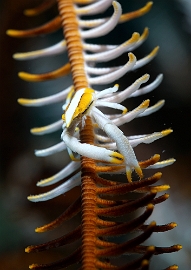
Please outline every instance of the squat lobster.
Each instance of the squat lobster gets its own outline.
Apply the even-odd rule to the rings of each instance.
[[[113,121],[103,114],[97,107],[103,106],[104,107],[110,107],[116,109],[122,110],[125,115],[128,109],[120,104],[104,100],[104,97],[108,97],[108,95],[115,93],[118,89],[118,85],[115,85],[114,87],[106,89],[100,92],[97,92],[90,88],[86,88],[78,90],[73,96],[70,92],[66,101],[65,110],[65,114],[61,117],[64,121],[63,127],[63,131],[61,137],[67,146],[70,157],[74,160],[74,157],[71,151],[75,152],[79,154],[96,160],[118,164],[124,163],[126,167],[126,172],[128,181],[131,181],[131,173],[133,168],[142,179],[143,174],[136,157],[132,147],[129,142],[127,138],[123,133],[113,122]],[[116,145],[119,152],[109,150],[105,148],[93,145],[85,144],[80,143],[78,139],[75,136],[76,127],[81,123],[82,129],[85,122],[87,115],[91,117],[94,122],[106,133],[110,140],[116,142]],[[145,110],[147,107],[145,105]]]

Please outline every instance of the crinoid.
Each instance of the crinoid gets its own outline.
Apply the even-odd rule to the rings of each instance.
[[[163,202],[168,198],[168,194],[157,196],[158,193],[167,190],[170,186],[157,184],[162,175],[159,171],[150,177],[144,178],[143,169],[157,169],[175,163],[173,158],[159,162],[160,156],[156,154],[147,160],[139,162],[133,149],[137,145],[143,143],[148,144],[171,133],[171,129],[146,135],[126,136],[118,127],[138,117],[146,116],[160,109],[165,101],[160,101],[153,106],[149,107],[149,100],[145,100],[136,109],[129,111],[119,103],[130,97],[145,94],[155,89],[163,79],[161,74],[154,81],[141,88],[139,87],[149,80],[149,75],[145,74],[124,90],[118,92],[118,84],[99,92],[92,85],[102,85],[112,83],[120,78],[126,73],[139,68],[146,64],[154,58],[158,50],[158,46],[147,56],[138,61],[131,51],[142,44],[148,36],[147,27],[141,35],[137,32],[133,33],[131,38],[120,45],[109,45],[91,44],[85,41],[105,35],[110,32],[119,24],[143,15],[150,10],[153,2],[148,2],[145,6],[136,11],[122,15],[121,5],[117,1],[107,0],[46,0],[39,7],[25,11],[25,15],[34,16],[46,11],[54,5],[58,5],[58,16],[50,22],[34,29],[26,30],[7,30],[8,35],[16,37],[30,37],[47,33],[63,28],[64,39],[54,46],[36,51],[24,53],[15,53],[14,58],[21,60],[32,59],[52,55],[67,53],[70,61],[57,70],[44,74],[31,74],[24,72],[19,72],[19,77],[28,81],[43,81],[60,77],[72,73],[72,83],[67,89],[48,97],[37,99],[19,99],[19,104],[27,106],[41,106],[63,101],[63,109],[64,113],[61,120],[47,126],[32,129],[33,134],[46,134],[62,128],[61,142],[49,148],[36,151],[36,156],[48,156],[67,149],[72,161],[62,170],[52,177],[39,181],[37,186],[46,186],[63,181],[58,187],[39,195],[32,195],[28,197],[29,200],[35,202],[48,200],[65,193],[74,187],[81,185],[81,196],[59,217],[50,223],[36,229],[37,232],[43,232],[57,227],[81,211],[81,224],[72,231],[59,238],[40,245],[34,245],[26,248],[26,252],[37,252],[69,244],[81,238],[81,245],[70,255],[61,260],[48,264],[31,264],[29,269],[63,269],[72,264],[76,265],[76,269],[90,270],[99,269],[115,269],[119,270],[132,269],[149,269],[150,259],[153,255],[178,251],[182,246],[176,245],[169,247],[146,246],[142,243],[150,237],[152,233],[168,231],[176,227],[175,223],[163,225],[158,225],[154,222],[144,224],[152,213],[155,205]],[[128,62],[122,66],[104,67],[96,66],[97,63],[106,62],[116,58],[128,51]],[[84,20],[85,16],[95,15],[105,12],[112,4],[114,11],[111,17]],[[104,114],[98,107],[107,107],[122,110],[122,114]],[[104,177],[108,174],[115,174],[115,181]],[[121,181],[121,174],[126,174],[127,182]],[[165,268],[169,270],[178,269],[176,265]],[[124,259],[119,262],[115,259],[120,256]],[[132,176],[132,171],[136,171],[137,177]],[[136,195],[130,198],[128,194]],[[115,240],[120,235],[120,241]]]

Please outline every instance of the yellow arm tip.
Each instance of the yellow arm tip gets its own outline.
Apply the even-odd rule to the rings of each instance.
[[[20,105],[27,105],[29,103],[27,99],[20,98],[17,100]]]
[[[17,30],[10,29],[6,31],[6,33],[8,36],[15,37],[19,37],[20,32],[21,31]]]
[[[29,265],[29,269],[34,269],[38,267],[38,264],[31,264],[33,265]]]
[[[28,99],[20,98],[17,100],[20,105],[27,106],[34,106],[35,102],[36,104],[37,99]]]
[[[143,102],[141,105],[142,109],[143,108],[147,107],[146,108],[149,106],[150,102],[150,100],[148,99],[144,101]]]
[[[139,9],[135,11],[129,12],[131,13],[122,14],[119,21],[121,23],[137,18],[144,15],[145,14],[149,12],[153,4],[153,3],[154,2],[150,1],[146,3],[146,5]]]
[[[132,53],[128,53],[129,61],[130,62],[134,62],[136,59],[135,55]]]
[[[25,252],[28,253],[30,253],[30,246],[29,245],[26,249],[25,247]]]
[[[170,187],[169,185],[162,185],[160,186],[156,186],[151,188],[151,192],[157,193],[160,192],[168,190]]]
[[[161,132],[163,136],[166,136],[173,132],[173,130],[172,129],[169,129],[165,130]]]
[[[160,47],[158,46],[156,46],[151,53],[150,56],[155,56],[158,52]]]
[[[132,43],[138,41],[140,37],[140,34],[138,32],[134,32],[132,35],[132,38],[130,39]]]
[[[177,227],[177,223],[173,222],[171,222],[170,225],[172,229],[176,227]]]
[[[153,210],[154,209],[154,205],[150,203],[150,204],[147,205],[147,210]]]
[[[39,227],[35,229],[35,232],[40,233],[44,232],[43,227]]]
[[[33,134],[37,134],[42,132],[46,130],[47,129],[46,125],[45,127],[33,128],[29,131]]]
[[[37,74],[32,74],[25,72],[19,72],[18,74],[19,78],[21,78],[23,80],[31,82],[35,82],[42,81],[43,79],[41,75]]]
[[[33,16],[38,15],[38,14],[35,9],[25,9],[27,10],[23,10],[25,11],[23,12],[25,16]]]

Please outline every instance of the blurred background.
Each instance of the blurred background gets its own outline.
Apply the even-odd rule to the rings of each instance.
[[[43,126],[58,120],[62,112],[60,104],[41,108],[28,108],[18,105],[17,101],[18,97],[37,98],[56,93],[69,86],[70,76],[53,81],[40,83],[30,83],[20,80],[16,74],[20,71],[35,73],[42,73],[58,68],[67,61],[67,55],[21,62],[12,59],[13,53],[33,50],[49,46],[62,39],[62,31],[38,38],[17,39],[8,37],[5,33],[7,29],[27,29],[40,25],[53,18],[57,11],[54,9],[36,17],[25,17],[22,12],[27,8],[33,7],[42,1],[30,0],[19,0],[15,1],[1,0],[0,5],[1,24],[0,29],[0,79],[1,83],[0,98],[0,227],[0,258],[2,269],[10,270],[15,269],[23,270],[28,269],[28,265],[34,262],[44,262],[59,259],[62,251],[56,250],[38,255],[24,253],[24,248],[29,245],[40,243],[61,235],[60,230],[42,234],[35,233],[34,229],[56,218],[73,200],[80,192],[79,188],[51,201],[35,204],[27,201],[26,197],[30,194],[37,194],[42,191],[35,186],[36,182],[54,174],[66,165],[69,160],[67,153],[62,153],[46,158],[38,158],[34,156],[34,149],[42,149],[52,145],[60,140],[60,131],[46,136],[34,136],[30,134],[30,128],[37,126]],[[135,55],[139,59],[145,56],[156,46],[160,46],[159,54],[152,62],[139,70],[128,74],[120,82],[120,90],[122,90],[140,76],[146,73],[151,75],[150,82],[154,80],[158,74],[164,73],[164,80],[158,88],[148,95],[128,100],[125,104],[130,110],[139,105],[144,99],[149,98],[152,105],[160,99],[166,99],[165,106],[158,112],[148,117],[137,119],[124,128],[128,135],[149,133],[169,128],[173,129],[174,133],[150,145],[140,146],[135,150],[139,160],[148,158],[155,153],[159,153],[162,159],[173,157],[177,160],[175,164],[163,169],[163,183],[170,184],[170,199],[157,207],[150,220],[156,220],[158,224],[164,224],[173,221],[179,224],[173,231],[153,236],[149,243],[161,246],[170,246],[174,244],[183,244],[183,249],[175,254],[162,255],[153,260],[152,269],[163,269],[169,265],[178,264],[180,269],[189,270],[191,265],[191,195],[191,185],[189,169],[191,165],[191,128],[190,124],[191,108],[191,0],[155,0],[152,10],[144,16],[119,26],[109,35],[100,39],[99,43],[108,43],[119,44],[130,38],[131,34],[136,31],[142,34],[144,27],[148,26],[150,34],[148,38],[142,46],[134,51]],[[146,1],[138,0],[121,0],[124,12],[133,11],[145,5]],[[80,217],[76,217],[71,223],[66,223],[61,229],[63,234],[68,226],[74,227]],[[114,64],[126,63],[126,59],[123,54]]]

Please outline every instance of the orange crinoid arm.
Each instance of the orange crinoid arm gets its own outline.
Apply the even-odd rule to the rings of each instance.
[[[74,229],[58,238],[39,245],[33,245],[26,248],[26,252],[36,252],[67,245],[79,240],[80,244],[71,254],[56,262],[45,264],[31,264],[29,269],[48,270],[64,269],[72,265],[77,269],[89,270],[108,269],[124,270],[129,269],[149,269],[150,259],[153,255],[178,251],[182,247],[178,245],[167,247],[148,246],[143,243],[155,232],[165,232],[176,227],[176,223],[172,222],[164,225],[157,225],[155,221],[148,223],[147,220],[154,210],[155,205],[163,202],[168,199],[169,195],[165,193],[158,195],[159,192],[163,192],[169,189],[169,185],[156,183],[161,179],[162,173],[156,172],[149,177],[144,177],[144,170],[161,168],[173,164],[175,160],[171,158],[160,161],[160,155],[156,154],[139,162],[134,148],[141,143],[149,144],[171,133],[171,129],[135,136],[126,135],[121,131],[120,126],[126,124],[135,118],[146,116],[159,110],[165,104],[163,99],[150,107],[148,98],[134,109],[130,111],[120,103],[128,98],[148,93],[155,89],[162,82],[162,73],[152,82],[144,86],[140,86],[149,80],[149,74],[144,74],[133,83],[122,91],[118,91],[119,86],[115,82],[128,72],[134,71],[151,61],[157,54],[159,47],[154,48],[148,55],[138,60],[132,51],[141,45],[148,36],[148,27],[140,34],[136,32],[121,44],[110,45],[91,43],[87,39],[94,39],[108,34],[119,24],[146,14],[152,8],[152,1],[137,10],[123,15],[121,6],[117,1],[107,0],[45,0],[40,6],[25,11],[25,15],[36,16],[57,4],[58,14],[54,19],[43,25],[30,30],[8,30],[7,34],[11,36],[26,38],[50,33],[62,28],[64,39],[53,46],[35,51],[14,54],[14,58],[20,60],[26,60],[67,53],[69,61],[58,69],[44,74],[32,74],[24,72],[19,72],[19,77],[27,81],[37,82],[55,79],[71,73],[72,77],[71,84],[59,93],[47,97],[36,99],[19,98],[18,102],[25,106],[41,106],[59,102],[62,102],[63,114],[57,122],[41,127],[34,128],[30,131],[38,136],[53,132],[62,128],[61,141],[55,145],[45,149],[35,151],[36,156],[48,156],[67,149],[72,161],[58,173],[48,178],[40,180],[37,185],[41,187],[55,184],[62,180],[61,184],[47,192],[36,195],[31,195],[27,198],[32,202],[45,201],[60,196],[76,186],[81,186],[81,196],[75,201],[57,218],[51,222],[36,229],[36,232],[45,232],[60,226],[77,214],[81,212],[81,223]],[[96,63],[106,63],[116,58],[128,52],[127,62],[121,66],[109,66],[101,67]],[[93,15],[103,14],[112,4],[114,13],[109,17],[102,17],[98,19],[88,19]],[[105,115],[102,111],[101,107],[108,107],[122,112]],[[98,92],[93,85],[104,85],[114,83],[114,86]],[[116,174],[115,180],[110,180],[107,174]],[[170,270],[177,269],[177,266],[173,265],[166,268]],[[122,259],[120,263],[116,258],[120,255]],[[115,239],[121,235],[120,241]]]

